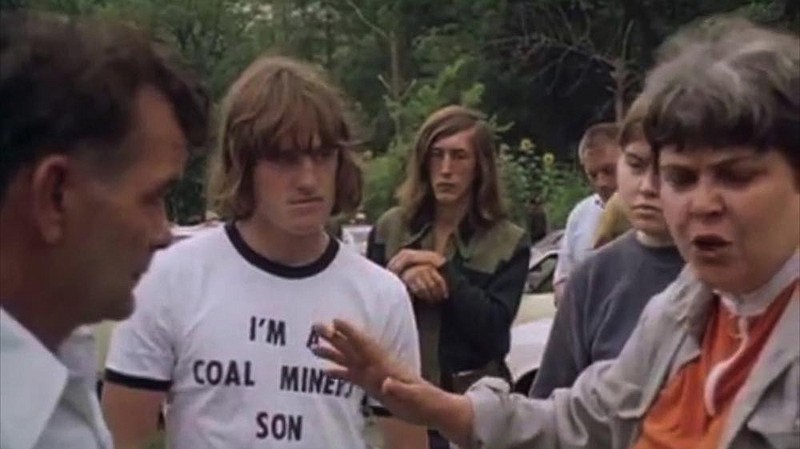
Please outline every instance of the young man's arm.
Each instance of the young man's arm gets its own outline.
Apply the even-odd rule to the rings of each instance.
[[[492,358],[507,352],[509,330],[518,310],[527,276],[530,257],[530,247],[527,235],[523,234],[516,243],[509,258],[500,264],[490,276],[485,285],[478,285],[473,278],[467,276],[449,261],[442,265],[439,270],[447,284],[449,296],[443,303],[443,312],[459,331],[459,335],[468,340],[473,351],[479,351],[482,356]]]
[[[428,448],[427,428],[407,423],[399,419],[390,417],[378,417],[377,422],[382,434],[385,449],[413,449]]]
[[[171,387],[175,359],[173,331],[176,327],[169,299],[172,290],[168,275],[157,256],[153,264],[135,289],[136,309],[130,318],[116,325],[113,331],[105,364],[105,379],[102,400],[103,411],[113,438],[116,449],[136,449],[145,448],[158,432],[158,418],[167,394]]]
[[[112,434],[115,449],[142,449],[152,442],[157,435],[159,414],[166,398],[166,393],[159,391],[132,388],[110,382],[106,382],[103,389],[102,404],[105,419]]]
[[[495,268],[493,272],[484,274],[488,278],[479,284],[473,278],[466,275],[453,263],[433,251],[408,249],[402,250],[389,261],[387,268],[396,273],[402,273],[401,278],[407,283],[409,290],[419,297],[425,298],[425,291],[434,292],[444,290],[446,296],[437,299],[435,295],[430,295],[437,302],[441,301],[443,312],[459,331],[460,335],[469,340],[476,353],[484,358],[491,359],[508,351],[508,336],[510,327],[519,307],[527,275],[530,258],[530,244],[526,234],[522,233],[516,239],[509,250],[511,254]],[[415,285],[424,283],[424,279],[407,279],[408,272],[429,266],[435,269],[444,285],[440,288],[435,285]]]

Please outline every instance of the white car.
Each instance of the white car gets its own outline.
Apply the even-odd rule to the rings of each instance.
[[[511,334],[510,349],[505,360],[510,372],[514,391],[526,395],[538,370],[551,329],[555,312],[555,307],[552,293],[524,294],[519,311],[512,325]]]
[[[342,228],[342,234],[341,239],[343,244],[347,247],[349,247],[355,250],[362,255],[366,255],[368,239],[369,234],[373,226],[367,224],[361,225],[344,225]]]
[[[541,362],[555,314],[555,304],[552,283],[553,276],[558,257],[558,247],[564,231],[558,230],[552,232],[532,246],[528,277],[518,313],[512,325],[511,332],[510,350],[505,360],[510,372],[515,392],[527,394]]]

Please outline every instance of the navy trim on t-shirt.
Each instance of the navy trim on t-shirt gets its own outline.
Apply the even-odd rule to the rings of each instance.
[[[260,269],[267,272],[280,277],[292,279],[299,279],[313,276],[325,270],[332,262],[338,253],[339,247],[338,241],[334,238],[330,238],[328,245],[320,257],[316,260],[308,264],[299,266],[289,266],[268,259],[254,250],[246,243],[238,229],[233,222],[225,225],[226,233],[234,247],[241,256],[250,263]]]
[[[106,382],[117,384],[136,389],[141,389],[164,392],[168,391],[172,387],[172,382],[129,375],[107,368],[104,374],[104,378]]]
[[[368,395],[364,395],[361,400],[362,413],[368,413],[374,416],[379,417],[387,418],[388,417],[393,417],[392,413],[387,409],[381,405],[369,403]]]
[[[393,416],[389,410],[383,407],[375,406],[371,406],[370,408],[374,416],[385,418],[389,417],[393,417]]]

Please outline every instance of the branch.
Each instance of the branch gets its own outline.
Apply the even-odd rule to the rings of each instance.
[[[361,21],[374,32],[380,36],[387,40],[391,40],[389,34],[382,29],[371,22],[366,18],[361,10],[358,6],[354,4],[352,0],[346,0],[346,2],[353,10]]]
[[[621,60],[627,60],[627,56],[630,34],[634,23],[631,19],[628,23],[624,33],[621,45]]]
[[[566,48],[561,55],[558,60],[556,64],[556,72],[554,76],[551,84],[547,88],[547,93],[552,93],[554,90],[560,76],[562,67],[565,60],[568,55],[572,49]]]
[[[615,61],[608,57],[598,52],[584,50],[580,45],[568,43],[556,40],[543,35],[537,35],[535,38],[535,44],[529,54],[537,52],[544,48],[560,49],[566,52],[574,53],[587,59],[602,63],[603,64],[612,68],[615,66]],[[594,50],[590,48],[587,50]]]
[[[566,89],[565,94],[568,96],[575,92],[582,83],[592,65],[591,61],[587,61],[581,73],[569,88]]]
[[[567,32],[572,42],[580,42],[580,41],[571,24],[565,12],[561,6],[557,4],[556,8],[559,15],[563,23],[562,25]]]

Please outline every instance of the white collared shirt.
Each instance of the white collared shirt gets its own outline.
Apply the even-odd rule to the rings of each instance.
[[[554,284],[564,282],[574,268],[593,252],[594,237],[605,205],[598,194],[592,194],[578,203],[569,214],[561,244],[558,260],[554,275]]]
[[[95,391],[96,367],[93,335],[88,327],[79,328],[61,345],[56,356],[41,344],[31,333],[0,307],[0,448],[6,449],[112,449],[111,438],[103,419]]]

